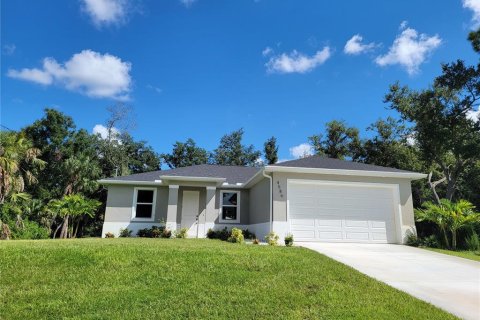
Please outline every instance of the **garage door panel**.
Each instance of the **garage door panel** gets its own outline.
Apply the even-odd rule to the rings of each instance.
[[[293,183],[289,182],[287,191],[288,199],[290,228],[294,238],[305,241],[367,242],[384,243],[389,239],[395,239],[394,214],[394,197],[392,188],[375,186],[371,187],[364,184],[354,185],[337,185],[330,183],[324,185],[316,183]]]
[[[323,240],[343,240],[343,233],[340,231],[322,231],[318,232],[318,238],[316,239]]]

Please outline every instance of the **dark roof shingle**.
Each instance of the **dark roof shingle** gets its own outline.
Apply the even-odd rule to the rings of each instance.
[[[329,158],[322,156],[310,156],[300,159],[287,161],[276,164],[272,166],[290,167],[313,168],[348,170],[376,171],[387,172],[412,173],[409,171],[393,168],[380,166],[350,161]]]
[[[207,164],[200,165],[193,165],[195,166],[177,168],[169,170],[162,170],[136,174],[125,176],[109,178],[104,180],[129,181],[150,181],[159,180],[161,176],[174,176],[197,177],[220,178],[225,178],[227,183],[231,184],[242,183],[246,182],[257,173],[261,169],[258,167],[228,166],[213,165]]]

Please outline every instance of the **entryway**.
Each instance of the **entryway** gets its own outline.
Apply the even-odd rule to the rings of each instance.
[[[196,238],[198,234],[198,225],[199,205],[199,201],[200,191],[192,191],[184,190],[183,193],[182,207],[181,218],[181,228],[187,228],[188,232],[187,233],[188,237],[192,237]]]

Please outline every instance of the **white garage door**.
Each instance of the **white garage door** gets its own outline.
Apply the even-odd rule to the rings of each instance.
[[[297,181],[288,181],[287,195],[288,199],[290,230],[296,241],[316,241],[392,243],[396,242],[395,231],[395,205],[394,188],[390,186],[372,184],[356,183]]]

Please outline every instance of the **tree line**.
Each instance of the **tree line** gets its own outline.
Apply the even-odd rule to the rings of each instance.
[[[131,109],[119,103],[107,109],[110,115],[103,134],[91,134],[83,129],[78,129],[71,117],[55,109],[45,109],[43,117],[18,131],[4,130],[0,132],[0,238],[26,238],[98,236],[101,231],[107,191],[96,183],[101,178],[160,170],[163,163],[170,168],[202,164],[254,166],[277,163],[279,146],[274,136],[266,140],[261,151],[243,142],[244,129],[240,128],[221,137],[217,148],[209,151],[197,145],[192,138],[174,143],[170,152],[158,153],[145,141],[137,141],[128,133],[132,130]],[[326,123],[324,131],[307,137],[314,154],[323,156],[420,172],[429,172],[427,181],[414,181],[413,186],[414,205],[418,207],[427,200],[440,204],[443,198],[451,201],[465,199],[480,208],[480,122],[475,114],[479,107],[480,91],[480,64],[470,66],[461,60],[441,65],[441,72],[426,89],[415,90],[397,83],[391,85],[383,101],[389,109],[396,111],[399,116],[378,120],[368,127],[365,136],[360,135],[360,130],[339,119]],[[470,33],[469,38],[475,51],[480,52],[480,30]]]

